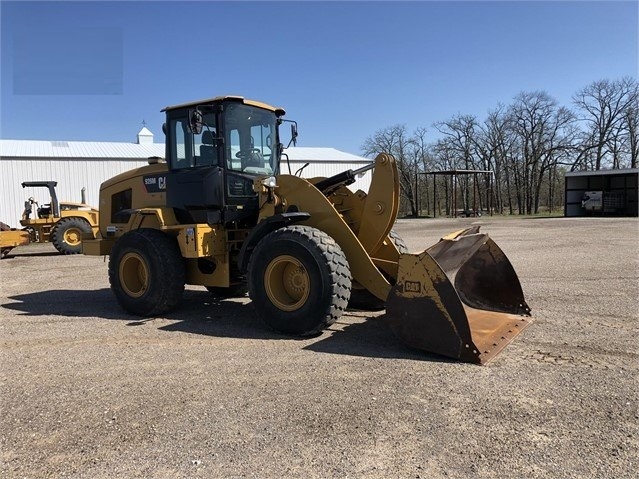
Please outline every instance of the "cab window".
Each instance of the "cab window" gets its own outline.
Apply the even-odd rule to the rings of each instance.
[[[204,114],[204,122],[202,131],[198,134],[194,134],[189,127],[187,118],[180,118],[170,121],[169,125],[171,137],[173,141],[170,161],[171,169],[179,169],[218,165],[218,147],[217,149],[218,137],[214,114]]]

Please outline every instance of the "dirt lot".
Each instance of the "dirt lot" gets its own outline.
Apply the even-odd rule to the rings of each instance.
[[[420,250],[461,225],[479,222],[504,250],[518,272],[536,321],[486,367],[457,363],[406,348],[390,333],[383,314],[350,312],[320,337],[301,340],[275,334],[259,322],[248,299],[216,301],[201,287],[188,287],[182,308],[166,317],[142,321],[123,312],[115,303],[107,282],[107,264],[101,257],[59,256],[49,244],[20,247],[0,263],[2,284],[0,381],[2,394],[0,472],[2,478],[129,478],[268,477],[437,478],[444,477],[635,478],[639,460],[638,362],[638,244],[639,222],[635,219],[483,219],[398,221],[397,229],[412,250]]]

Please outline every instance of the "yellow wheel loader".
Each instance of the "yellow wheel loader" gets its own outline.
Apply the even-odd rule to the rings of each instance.
[[[83,253],[91,255],[109,255],[109,283],[120,305],[130,313],[145,316],[160,315],[179,305],[185,284],[202,285],[215,292],[237,292],[245,284],[258,315],[275,330],[294,335],[314,335],[341,317],[352,296],[359,304],[384,305],[392,331],[412,347],[474,363],[486,363],[532,321],[516,273],[499,247],[476,227],[454,232],[423,252],[410,255],[401,241],[391,232],[399,207],[399,179],[394,157],[382,153],[370,165],[326,178],[305,179],[281,172],[284,147],[279,132],[284,113],[283,109],[238,97],[225,96],[165,108],[166,162],[152,157],[148,165],[117,176],[101,184],[98,238],[83,240]],[[374,170],[369,192],[353,192],[347,188],[359,173]],[[297,123],[291,122],[291,141],[297,137]]]
[[[31,242],[51,242],[60,253],[67,254],[78,254],[82,252],[81,243],[83,235],[94,238],[98,230],[98,210],[84,203],[58,202],[56,191],[57,181],[32,181],[22,183],[22,187],[40,187],[47,188],[50,196],[50,203],[40,206],[32,196],[25,202],[25,206],[20,223],[25,230],[29,232]]]

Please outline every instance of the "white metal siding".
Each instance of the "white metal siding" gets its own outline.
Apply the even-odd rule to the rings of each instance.
[[[3,158],[0,162],[0,186],[1,190],[0,213],[0,220],[14,227],[18,227],[25,200],[32,196],[41,204],[50,203],[47,188],[22,188],[21,183],[25,181],[58,181],[56,190],[59,201],[81,202],[81,188],[86,188],[87,203],[97,208],[99,204],[99,188],[102,182],[118,174],[147,164],[147,160],[97,159],[52,159]],[[349,169],[361,168],[366,162],[351,163],[331,162],[311,162],[303,171],[302,176],[306,178],[319,177],[329,177]],[[358,178],[354,184],[348,187],[353,191],[362,190],[366,192],[370,186],[371,172],[366,172],[362,178]],[[307,162],[306,161],[290,160],[292,174]],[[288,174],[288,168],[284,161],[281,167],[281,173]]]
[[[100,184],[107,179],[123,172],[146,164],[148,156],[164,156],[164,144],[135,144],[131,143],[11,140],[0,140],[0,220],[14,227],[18,227],[25,200],[32,195],[40,205],[50,202],[46,188],[22,188],[21,183],[25,181],[58,181],[57,196],[60,201],[81,202],[81,188],[86,188],[87,203],[98,208]],[[286,150],[293,174],[306,163],[310,163],[302,172],[302,177],[329,177],[349,169],[357,169],[369,164],[371,160],[331,148],[295,147]],[[348,188],[354,191],[359,190],[368,191],[371,179],[371,172],[367,172]],[[288,173],[287,162],[283,160],[280,173]]]
[[[47,188],[22,188],[21,183],[25,181],[58,181],[56,191],[59,201],[81,202],[81,189],[85,186],[87,203],[97,208],[99,203],[99,189],[102,182],[125,171],[147,164],[145,159],[136,160],[110,159],[74,159],[52,158],[9,158],[3,157],[0,163],[0,221],[4,222],[13,227],[18,227],[26,199],[32,196],[42,205],[50,201]]]
[[[0,153],[3,158],[25,158],[88,159],[139,158],[147,158],[151,156],[164,156],[165,152],[164,143],[146,143],[142,144],[115,142],[96,142],[62,141],[22,140],[12,140],[0,139]]]
[[[284,150],[290,159],[291,171],[293,173],[307,162],[311,163],[302,171],[302,176],[306,178],[317,177],[329,177],[350,169],[354,170],[370,164],[373,160],[341,151],[333,148],[319,147],[294,147]],[[367,192],[371,181],[372,173],[369,171],[364,174],[362,178],[357,178],[355,183],[348,187],[354,191],[360,189]],[[288,167],[285,160],[283,160],[280,169],[282,173],[288,173]]]

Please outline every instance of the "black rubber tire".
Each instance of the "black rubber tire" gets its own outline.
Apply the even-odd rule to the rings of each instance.
[[[185,266],[176,239],[155,229],[139,229],[127,233],[117,240],[112,249],[109,262],[109,282],[118,302],[126,311],[136,315],[150,317],[165,313],[176,307],[182,298],[185,284]]]
[[[55,248],[61,253],[69,255],[72,254],[80,254],[82,251],[81,237],[85,234],[92,234],[92,229],[90,225],[85,219],[77,217],[70,217],[66,218],[62,218],[55,226],[51,234],[51,241]],[[70,237],[76,238],[74,242],[69,242]]]
[[[392,241],[398,250],[400,254],[404,254],[409,252],[408,248],[404,240],[394,229],[389,232],[389,236]]]
[[[360,287],[361,288],[353,288],[351,292],[350,300],[348,304],[348,309],[353,309],[367,311],[380,311],[385,309],[385,302],[375,296],[367,290]],[[408,253],[408,248],[404,240],[393,230],[391,230],[388,235],[398,250],[400,254]]]
[[[308,226],[295,225],[277,230],[264,237],[257,245],[250,257],[248,268],[249,295],[259,316],[267,325],[276,330],[288,334],[303,336],[315,335],[336,321],[342,314],[348,303],[351,287],[351,277],[348,262],[343,252],[334,239],[322,231]],[[291,265],[295,268],[293,261],[300,266],[296,271],[301,271],[297,278],[303,278],[300,288],[304,293],[288,310],[283,309],[274,302],[274,291],[278,286],[275,281],[267,287],[266,275],[277,279],[277,264],[283,264],[284,271]],[[283,271],[282,280],[282,289],[286,288]]]

